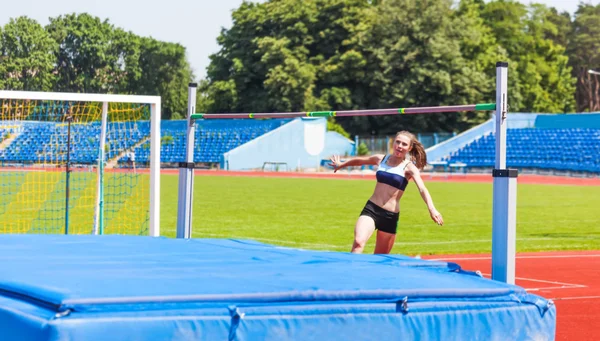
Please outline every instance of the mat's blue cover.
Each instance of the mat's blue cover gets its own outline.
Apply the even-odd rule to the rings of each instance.
[[[309,251],[272,246],[251,241],[206,239],[177,239],[123,236],[0,235],[0,329],[3,339],[18,340],[314,340],[554,340],[557,311],[552,303],[519,287],[492,281],[461,270],[457,264],[422,260],[400,255],[375,255]]]

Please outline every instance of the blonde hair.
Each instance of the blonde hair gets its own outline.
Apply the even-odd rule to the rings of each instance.
[[[415,162],[418,169],[422,170],[426,166],[427,162],[427,156],[424,147],[416,137],[416,136],[408,131],[401,131],[396,134],[397,138],[400,134],[409,138],[411,142],[409,152],[411,161]]]

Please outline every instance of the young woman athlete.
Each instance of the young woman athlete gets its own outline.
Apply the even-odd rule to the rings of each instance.
[[[345,167],[367,165],[379,165],[376,174],[377,183],[372,195],[367,202],[356,223],[354,233],[354,240],[352,248],[352,253],[362,253],[365,245],[376,228],[378,230],[374,254],[388,254],[394,245],[399,217],[399,203],[409,181],[414,180],[422,198],[426,204],[433,221],[439,225],[443,225],[442,215],[436,210],[431,197],[420,175],[420,171],[427,164],[427,157],[423,146],[411,132],[401,131],[396,134],[393,146],[393,154],[386,155],[376,154],[371,156],[355,157],[342,162],[338,156],[333,156],[330,163],[334,168],[334,172]]]

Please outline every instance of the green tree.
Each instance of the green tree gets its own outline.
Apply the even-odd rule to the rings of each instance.
[[[347,138],[351,138],[349,133],[343,128],[343,126],[336,122],[333,118],[334,117],[329,117],[327,123],[327,130],[336,132]]]
[[[365,142],[361,142],[358,147],[356,153],[359,156],[368,155],[369,153],[369,151],[367,145],[366,146]]]
[[[149,95],[161,95],[162,115],[163,119],[176,119],[185,117],[187,109],[188,84],[193,80],[194,76],[191,68],[186,58],[186,51],[184,47],[177,43],[162,42],[151,38],[143,37],[139,38],[139,59],[136,65],[136,76],[129,79],[129,92],[133,93]]]
[[[0,87],[4,89],[16,90],[47,91],[52,89],[54,81],[52,72],[55,60],[54,53],[58,47],[41,25],[34,20],[23,16],[9,21],[0,32],[0,80]]]
[[[56,91],[62,91],[95,93],[108,92],[117,88],[124,73],[122,68],[119,50],[120,36],[115,34],[116,30],[107,20],[103,21],[86,13],[72,14],[50,18],[50,22],[46,29],[59,46],[56,55],[57,62],[56,69],[57,76]]]
[[[575,14],[571,36],[568,49],[570,60],[573,70],[573,74],[577,79],[577,89],[576,93],[577,111],[600,111],[600,76],[587,73],[591,69],[600,71],[600,5],[593,6],[586,4],[580,4]]]
[[[114,93],[161,96],[162,117],[166,119],[183,117],[186,113],[187,101],[187,87],[194,77],[183,46],[179,44],[159,41],[152,38],[142,37],[115,27],[107,21],[84,13],[82,14],[72,14],[51,18],[47,30],[59,46],[56,56],[57,60],[56,71],[58,78],[55,88],[58,91]]]
[[[4,89],[5,87],[5,80],[6,78],[4,68],[5,70],[5,67],[3,63],[7,58],[5,55],[2,39],[0,39],[0,75],[5,75],[2,77],[0,77],[0,89]],[[2,28],[0,25],[0,37],[2,34]]]
[[[569,46],[569,38],[571,34],[572,29],[572,25],[571,16],[568,12],[564,11],[559,13],[556,9],[552,7],[547,11],[543,11],[545,12],[546,20],[552,25],[547,25],[545,31],[545,38],[552,40],[556,44],[565,47]]]
[[[223,31],[218,40],[221,50],[211,58],[207,79],[198,97],[202,107],[213,112],[299,111],[332,109],[336,110],[398,106],[464,104],[493,99],[493,84],[494,64],[504,54],[494,43],[494,37],[490,29],[478,36],[475,28],[463,23],[453,10],[451,0],[437,0],[424,3],[413,0],[395,0],[378,2],[358,0],[316,0],[302,1],[281,0],[262,3],[244,3],[233,14],[234,23],[231,29]],[[453,130],[457,125],[463,127],[488,118],[484,115],[463,114],[459,115],[439,115],[408,117],[400,120],[396,117],[372,117],[336,118],[346,130],[350,129],[354,133],[376,133],[391,132],[406,126],[416,129]],[[486,29],[482,19],[475,15],[472,22]],[[480,43],[467,46],[470,38],[476,38]],[[472,62],[463,56],[464,52],[478,61]]]
[[[366,0],[309,0],[305,1],[281,0],[256,4],[245,2],[233,14],[233,26],[228,30],[224,30],[217,39],[222,49],[211,57],[203,103],[208,111],[217,112],[305,111],[335,108],[339,110],[361,106],[366,102],[367,87],[364,81],[366,60],[358,49],[360,33],[368,29],[364,24],[364,12],[371,4]]]
[[[569,40],[569,17],[540,5],[525,6],[515,1],[462,0],[456,4],[451,0],[393,0],[379,1],[357,0],[272,0],[262,3],[243,3],[233,14],[233,26],[219,35],[220,51],[212,56],[206,79],[199,88],[198,107],[211,112],[261,112],[359,109],[470,104],[495,101],[496,61],[509,61],[510,111],[564,112],[573,109],[574,82],[564,46]],[[338,117],[335,122],[353,134],[389,134],[401,129],[416,131],[460,131],[487,119],[489,112],[396,116]]]
[[[493,100],[493,81],[486,74],[494,68],[495,62],[503,55],[494,46],[493,36],[488,32],[480,32],[463,22],[466,17],[470,23],[477,24],[476,3],[464,4],[462,13],[455,11],[450,0],[419,1],[415,0],[388,0],[371,9],[367,17],[372,27],[362,42],[368,58],[369,101],[367,106],[371,108],[430,106],[470,104]],[[429,114],[421,115],[370,117],[354,117],[347,124],[353,132],[363,126],[368,126],[373,134],[390,134],[402,129],[414,131],[446,131],[461,130],[482,119],[464,114]],[[473,38],[477,43],[469,43]]]
[[[510,66],[509,76],[512,80],[511,92],[519,93],[519,99],[509,100],[511,111],[551,112],[555,113],[571,111],[575,108],[573,95],[575,83],[564,47],[555,43],[550,37],[550,33],[558,31],[553,21],[549,19],[549,11],[547,7],[537,4],[527,7],[520,2],[499,0],[488,3],[482,12],[482,16],[494,33],[499,44],[508,52]]]
[[[461,38],[460,43],[463,57],[471,63],[471,69],[478,73],[472,77],[479,76],[485,78],[478,80],[482,85],[483,101],[488,102],[495,102],[496,80],[496,63],[500,61],[510,61],[507,51],[502,47],[499,44],[492,29],[487,25],[482,15],[485,5],[484,0],[462,0],[459,4],[456,15],[458,20],[456,22],[457,27],[464,33]],[[465,113],[462,117],[461,128],[483,122],[489,118],[489,112],[478,111]],[[522,98],[518,89],[519,84],[512,75],[509,78],[509,102],[511,106],[522,102]],[[513,63],[509,63],[509,71],[514,71],[514,67]]]

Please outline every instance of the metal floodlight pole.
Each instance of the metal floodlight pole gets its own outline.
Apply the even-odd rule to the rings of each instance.
[[[197,83],[190,83],[188,89],[188,102],[187,125],[186,148],[186,161],[179,163],[179,190],[178,203],[177,238],[183,238],[187,239],[191,238],[192,231],[193,185],[193,180],[195,164],[194,163],[194,146],[195,122],[192,117],[195,112],[196,96]]]
[[[516,229],[516,217],[517,181],[518,171],[514,169],[508,169],[506,165],[507,116],[508,110],[507,95],[508,63],[499,61],[496,66],[496,121],[496,155],[495,166],[493,170],[493,215],[492,238],[492,279],[511,284],[515,284]]]

